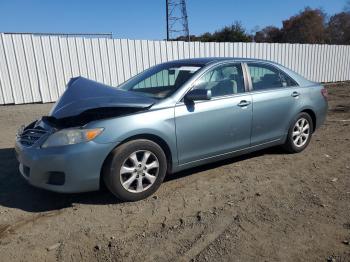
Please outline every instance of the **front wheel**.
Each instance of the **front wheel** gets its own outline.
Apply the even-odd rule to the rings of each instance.
[[[308,145],[311,139],[312,135],[313,127],[313,123],[311,118],[309,114],[303,112],[299,114],[298,114],[292,123],[289,129],[288,135],[285,145],[284,143],[284,147],[288,152],[293,153],[297,153],[303,151]]]
[[[103,177],[106,187],[119,199],[125,201],[135,201],[143,199],[154,193],[160,186],[165,176],[167,169],[167,163],[165,154],[161,147],[157,144],[149,140],[141,139],[130,141],[116,148],[112,153],[103,170]]]

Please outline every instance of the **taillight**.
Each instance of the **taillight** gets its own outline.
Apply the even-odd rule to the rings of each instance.
[[[323,97],[327,100],[328,100],[328,92],[326,88],[324,86],[321,90],[321,93]]]

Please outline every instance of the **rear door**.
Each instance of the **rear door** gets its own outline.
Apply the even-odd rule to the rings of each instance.
[[[288,128],[291,120],[294,116],[299,103],[300,103],[300,93],[297,83],[285,73],[278,68],[268,63],[263,63],[255,62],[253,63],[247,63],[247,66],[251,81],[250,85],[253,103],[253,111],[252,130],[251,145],[254,146],[254,145],[276,141],[284,137],[288,131]]]
[[[176,105],[175,112],[176,129],[179,163],[182,164],[208,158],[250,146],[252,107],[251,95],[245,91],[245,86],[242,68],[240,63],[220,65],[206,73],[194,84],[193,89],[210,89],[212,93],[212,99],[207,101],[196,101],[192,104],[181,101]]]

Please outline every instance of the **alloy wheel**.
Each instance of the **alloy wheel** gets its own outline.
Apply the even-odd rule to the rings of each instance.
[[[308,120],[304,118],[299,118],[301,119],[298,119],[294,126],[293,130],[292,137],[293,142],[296,147],[301,147],[305,145],[308,140],[310,133],[310,125]]]
[[[157,178],[159,171],[159,162],[156,156],[151,151],[145,150],[139,150],[129,155],[126,159],[121,167],[120,172],[120,178],[122,186],[128,191],[134,193],[139,193],[147,190],[153,185]]]

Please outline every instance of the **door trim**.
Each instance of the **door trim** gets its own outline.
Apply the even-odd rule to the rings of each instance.
[[[219,100],[235,98],[236,97],[243,97],[250,96],[250,100],[251,98],[252,100],[251,95],[249,92],[243,92],[245,93],[240,93],[229,95],[214,97],[209,100],[195,101],[195,104],[204,103],[208,103]],[[180,101],[176,103],[175,107],[181,106],[187,104],[183,101]]]
[[[266,145],[277,142],[282,140],[282,138],[277,138],[279,139],[276,139],[262,143],[252,146],[251,146],[244,148],[232,151],[225,153],[220,154],[212,156],[211,156],[197,160],[192,161],[181,164],[179,164],[179,167],[187,165],[198,162],[221,157],[236,153],[247,150],[254,149],[254,148]]]

